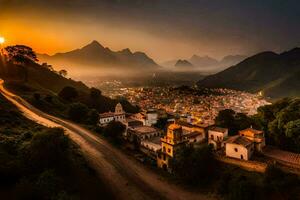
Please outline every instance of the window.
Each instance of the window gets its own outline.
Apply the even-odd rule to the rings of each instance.
[[[214,140],[214,135],[211,135],[211,139]]]
[[[163,152],[166,152],[166,148],[164,146],[163,148]]]
[[[234,148],[235,152],[238,152],[238,149],[236,148]]]
[[[244,159],[243,156],[244,155],[241,155],[241,159]]]
[[[163,159],[165,162],[166,158],[166,155],[164,153],[163,155]]]
[[[168,149],[168,153],[171,153],[171,149],[169,147]]]

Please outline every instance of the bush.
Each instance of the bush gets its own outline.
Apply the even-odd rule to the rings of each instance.
[[[76,89],[72,87],[66,86],[68,87],[64,87],[59,93],[58,96],[63,99],[67,101],[71,101],[75,98],[78,97],[78,93]]]
[[[82,122],[85,118],[86,120],[86,117],[88,113],[89,109],[88,108],[85,104],[79,103],[73,103],[72,105],[71,103],[68,113],[68,115],[70,119],[77,122]]]
[[[29,168],[30,171],[39,171],[48,168],[52,168],[63,169],[68,166],[64,164],[68,162],[68,153],[67,151],[69,147],[69,141],[68,137],[64,135],[63,129],[59,128],[52,128],[42,132],[35,134],[32,139],[26,150],[25,157],[25,162]]]
[[[215,171],[216,164],[212,154],[211,149],[209,146],[206,145],[200,148],[194,148],[191,146],[186,146],[177,151],[174,158],[170,161],[170,165],[173,172],[176,177],[177,178],[187,184],[193,185],[204,184],[210,182],[213,178],[215,174],[216,170]]]
[[[123,133],[124,133],[126,129],[126,126],[120,122],[116,121],[112,121],[105,127],[103,131],[104,135],[110,139],[113,142],[117,144],[123,143],[122,142]]]

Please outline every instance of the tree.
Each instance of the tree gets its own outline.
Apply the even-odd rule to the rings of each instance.
[[[97,110],[95,109],[91,109],[89,113],[88,114],[88,120],[87,120],[89,124],[96,125],[98,124],[99,120],[99,114]]]
[[[33,96],[36,101],[40,101],[41,97],[42,96],[38,93],[34,93]]]
[[[61,70],[57,73],[61,76],[66,77],[67,75],[67,71],[63,69]]]
[[[48,168],[62,168],[66,167],[64,163],[68,162],[68,157],[67,150],[69,147],[69,142],[68,138],[64,134],[64,130],[60,128],[52,128],[40,133],[35,134],[32,139],[28,147],[26,152],[26,156],[25,160],[32,169],[40,170]]]
[[[99,89],[92,87],[90,90],[90,97],[94,99],[99,99],[97,98],[101,97],[102,93]]]
[[[216,171],[215,168],[216,164],[212,154],[211,149],[209,146],[206,145],[200,148],[194,148],[191,146],[186,146],[182,148],[177,151],[174,158],[170,161],[170,165],[173,172],[176,177],[180,180],[188,184],[194,185],[201,184],[205,184],[211,181],[214,176]]]
[[[7,46],[5,49],[6,55],[7,53],[8,60],[15,63],[16,64],[25,64],[29,62],[37,62],[38,60],[35,52],[30,47],[23,45],[16,45],[14,46]]]
[[[81,122],[85,119],[87,115],[89,110],[87,106],[85,104],[79,103],[73,103],[72,105],[71,103],[68,113],[68,115],[70,119],[77,122]]]
[[[105,136],[109,138],[110,140],[116,144],[118,144],[122,143],[122,140],[123,134],[126,130],[126,126],[120,122],[116,121],[112,121],[105,127],[103,132]]]
[[[78,97],[78,93],[76,89],[73,87],[68,86],[64,87],[59,93],[58,96],[63,99],[67,101],[71,101],[75,98]]]

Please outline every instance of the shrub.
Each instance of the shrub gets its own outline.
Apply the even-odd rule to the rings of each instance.
[[[72,105],[71,103],[68,113],[68,115],[70,119],[77,122],[81,122],[85,119],[87,115],[89,110],[88,109],[86,105],[81,103],[73,103]]]

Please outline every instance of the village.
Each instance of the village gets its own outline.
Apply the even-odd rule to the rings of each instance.
[[[194,121],[193,123],[201,124],[205,126],[214,125],[214,120],[220,111],[226,109],[233,109],[235,112],[244,113],[248,115],[253,115],[257,113],[257,109],[258,107],[271,104],[264,98],[262,98],[260,94],[253,94],[245,92],[222,88],[211,89],[183,86],[181,87],[146,87],[134,88],[128,87],[115,89],[106,94],[113,98],[119,96],[123,96],[131,103],[139,106],[144,110],[157,109],[155,110],[166,112],[173,115],[190,117]]]
[[[216,159],[224,163],[238,166],[246,170],[251,171],[264,172],[268,164],[276,162],[289,167],[300,168],[300,155],[290,152],[280,150],[266,145],[264,132],[250,127],[246,129],[238,131],[235,135],[229,137],[228,128],[211,125],[197,124],[189,117],[184,116],[178,117],[170,115],[160,109],[151,109],[135,114],[125,113],[120,103],[116,105],[115,112],[102,113],[100,116],[99,126],[105,126],[113,121],[117,121],[126,125],[126,130],[123,134],[124,140],[133,145],[146,157],[151,159],[156,163],[157,167],[161,168],[167,171],[171,171],[169,164],[171,159],[176,155],[176,152],[186,145],[190,145],[196,148],[205,145],[209,145],[213,150]],[[160,118],[164,118],[168,115],[167,125],[167,130],[160,129],[155,126]],[[253,155],[261,155],[259,160]]]

